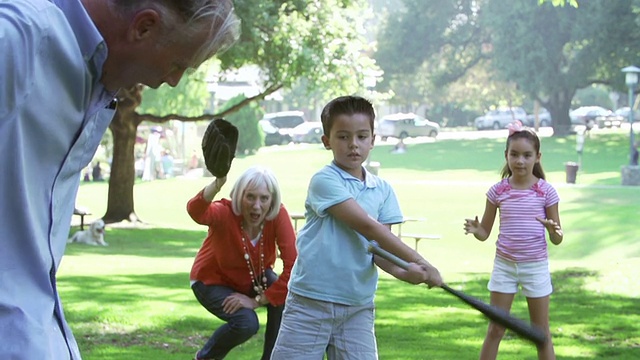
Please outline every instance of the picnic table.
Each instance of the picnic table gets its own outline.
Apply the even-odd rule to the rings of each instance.
[[[402,233],[402,225],[411,222],[423,222],[427,220],[425,218],[405,217],[402,222],[397,224],[397,236],[402,239],[403,238],[409,238],[414,240],[414,248],[417,252],[418,248],[419,242],[423,240],[436,240],[441,238],[441,235],[437,234],[419,233]],[[297,233],[298,221],[306,219],[303,213],[290,213],[290,217],[293,222],[295,230]]]
[[[418,252],[418,245],[421,240],[437,240],[441,238],[441,235],[437,234],[419,233],[402,233],[402,225],[411,222],[424,222],[427,220],[424,218],[405,217],[402,222],[397,224],[397,236],[402,239],[403,238],[410,238],[414,240],[414,249]]]

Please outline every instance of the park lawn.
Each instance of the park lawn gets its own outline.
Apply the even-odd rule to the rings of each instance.
[[[67,316],[86,359],[189,359],[220,322],[200,306],[189,289],[188,275],[192,262],[207,229],[194,223],[185,212],[186,201],[212,178],[180,178],[135,184],[134,193],[137,213],[148,226],[133,228],[110,226],[106,234],[108,249],[69,244],[59,272],[59,287]],[[566,239],[560,246],[550,246],[549,252],[555,289],[551,305],[551,321],[558,358],[587,359],[602,358],[637,359],[640,351],[640,310],[638,306],[640,270],[640,238],[636,220],[640,215],[640,188],[620,186],[620,166],[627,161],[628,139],[623,132],[611,131],[588,138],[577,184],[564,184],[564,162],[577,161],[574,138],[542,138],[543,164],[548,179],[557,189],[561,198],[560,212]],[[423,217],[427,221],[404,224],[403,232],[435,233],[443,236],[438,240],[422,240],[419,251],[437,267],[451,286],[488,302],[486,287],[494,253],[494,239],[483,243],[463,234],[462,225],[465,217],[482,216],[487,187],[499,179],[499,171],[503,164],[504,139],[448,140],[409,145],[407,154],[391,155],[387,145],[374,148],[371,160],[381,162],[380,175],[393,185],[406,216]],[[377,292],[376,332],[381,359],[475,359],[482,342],[487,322],[481,315],[441,290],[404,284],[383,274]],[[274,169],[283,190],[283,201],[290,212],[303,212],[307,183],[314,172],[332,159],[330,153],[316,145],[265,148],[255,155],[237,158],[222,194],[228,195],[234,180],[248,165],[261,164]],[[76,203],[89,207],[96,218],[106,210],[107,183],[82,183]],[[535,359],[535,349],[526,342],[509,334],[501,346],[500,359]],[[229,359],[256,359],[261,352],[263,329],[258,335],[229,354]],[[518,294],[512,310],[516,316],[527,319],[526,300]],[[266,320],[266,312],[260,311],[262,325]]]

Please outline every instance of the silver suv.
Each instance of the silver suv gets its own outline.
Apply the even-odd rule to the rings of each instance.
[[[434,138],[438,135],[440,128],[439,124],[433,122],[413,113],[398,113],[385,116],[378,123],[377,130],[374,132],[384,141],[389,137],[394,137],[400,139],[411,137],[429,136]]]
[[[513,122],[516,120],[520,120],[523,124],[526,123],[526,111],[520,107],[513,107],[511,108],[499,108],[488,112],[484,115],[475,119],[475,126],[477,130],[488,129],[501,129],[506,128],[508,124]]]

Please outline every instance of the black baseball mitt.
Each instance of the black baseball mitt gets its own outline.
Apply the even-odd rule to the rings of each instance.
[[[230,169],[231,164],[235,154],[238,138],[238,130],[234,125],[223,119],[214,119],[208,126],[202,140],[202,149],[206,167],[215,177],[220,178],[226,176]]]

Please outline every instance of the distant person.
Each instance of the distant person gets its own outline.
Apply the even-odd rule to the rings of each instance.
[[[84,168],[83,173],[83,181],[85,182],[89,182],[91,181],[91,177],[90,173],[92,172],[92,168],[88,166]]]
[[[490,237],[496,216],[499,212],[500,224],[493,269],[488,286],[491,304],[508,312],[511,308],[514,297],[520,285],[527,300],[531,322],[547,334],[547,342],[537,348],[538,359],[555,359],[554,349],[549,328],[549,305],[552,286],[548,258],[546,231],[553,245],[559,245],[563,239],[558,207],[559,197],[553,186],[545,181],[545,175],[541,163],[540,141],[533,129],[512,127],[506,143],[505,157],[506,163],[502,171],[502,180],[494,185],[488,190],[484,214],[480,222],[477,217],[473,219],[466,219],[464,224],[465,234],[473,234],[476,239],[484,241]],[[479,359],[496,359],[500,343],[505,331],[505,327],[490,321]]]
[[[154,126],[148,136],[145,151],[145,166],[142,179],[145,181],[151,181],[162,177],[161,150],[160,142],[162,129]]]
[[[191,170],[195,169],[199,167],[199,158],[195,149],[194,151],[193,149],[192,154],[189,163],[189,169]]]
[[[638,147],[638,143],[636,140],[633,144],[631,156],[631,165],[636,166],[638,166],[639,154]]]
[[[171,178],[173,177],[174,159],[169,150],[165,150],[161,159],[164,177],[167,178]]]
[[[192,219],[199,224],[208,226],[208,233],[195,259],[190,276],[192,289],[199,303],[212,314],[224,322],[213,334],[196,354],[195,359],[223,359],[234,348],[252,338],[260,330],[256,309],[260,307],[266,307],[267,315],[262,360],[269,360],[279,328],[292,266],[296,258],[295,234],[289,214],[281,201],[281,192],[274,174],[268,169],[261,167],[252,167],[245,171],[237,180],[230,193],[230,199],[212,200],[226,182],[226,177],[217,178],[194,196],[187,204],[187,210]],[[277,252],[280,256],[284,269],[279,276],[273,270]]]
[[[330,101],[323,110],[321,116],[324,133],[322,140],[325,147],[333,152],[333,161],[315,174],[311,179],[305,204],[307,222],[298,234],[297,246],[299,254],[292,271],[282,323],[271,360],[309,359],[321,360],[325,354],[329,360],[342,359],[374,360],[378,358],[374,327],[374,298],[378,279],[377,266],[399,279],[413,284],[426,283],[432,286],[442,285],[442,280],[438,270],[390,231],[391,224],[401,223],[403,219],[394,191],[388,183],[367,171],[363,164],[374,144],[374,108],[368,100],[354,96],[343,96]],[[411,263],[408,271],[368,252],[369,240],[377,240],[381,247]]]
[[[135,174],[136,178],[140,178],[141,179],[143,177],[145,165],[145,160],[143,156],[140,156],[135,162],[134,169],[135,167]]]
[[[94,182],[99,182],[103,181],[101,166],[100,165],[100,161],[98,161],[94,166],[92,170],[92,178]]]
[[[238,36],[239,22],[234,14],[232,0],[135,1],[125,0],[2,0],[0,4],[0,160],[4,171],[0,181],[0,228],[2,232],[0,243],[0,359],[24,359],[81,360],[77,344],[65,319],[56,283],[56,274],[65,250],[82,169],[88,165],[116,111],[116,96],[120,88],[129,89],[142,84],[155,88],[164,83],[175,87],[187,69],[197,68],[204,61],[234,42]]]
[[[404,139],[399,139],[398,143],[397,143],[391,151],[391,153],[398,154],[402,154],[406,152],[406,146],[403,140]]]

